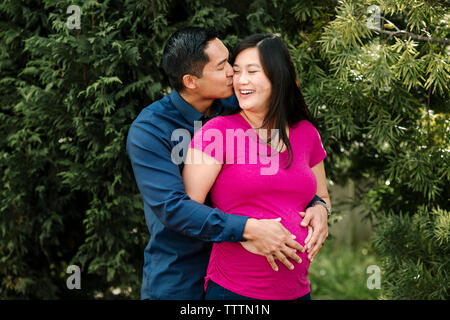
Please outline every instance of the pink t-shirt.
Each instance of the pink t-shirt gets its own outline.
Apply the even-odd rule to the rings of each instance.
[[[316,193],[317,183],[311,168],[321,162],[326,156],[318,131],[310,122],[304,120],[290,127],[289,138],[293,153],[293,162],[289,168],[285,169],[288,154],[285,150],[279,154],[267,144],[254,142],[259,140],[249,123],[238,113],[230,116],[219,116],[209,121],[195,133],[190,146],[199,150],[221,162],[223,166],[211,190],[211,199],[214,206],[227,213],[245,216],[258,219],[274,219],[281,217],[281,223],[296,237],[296,241],[303,245],[308,229],[300,226],[302,219],[299,212],[304,210]],[[207,271],[205,289],[209,279],[229,290],[241,295],[258,299],[281,300],[296,299],[310,292],[308,277],[309,261],[306,253],[298,253],[303,262],[298,264],[291,260],[295,267],[292,272],[276,259],[279,270],[274,272],[265,257],[251,253],[242,247],[240,243],[225,242],[214,243]],[[245,138],[244,132],[250,133]]]

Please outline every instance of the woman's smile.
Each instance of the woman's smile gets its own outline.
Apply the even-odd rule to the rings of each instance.
[[[256,90],[245,89],[241,89],[237,92],[239,92],[239,95],[241,99],[245,99],[251,96],[252,96],[255,91]]]

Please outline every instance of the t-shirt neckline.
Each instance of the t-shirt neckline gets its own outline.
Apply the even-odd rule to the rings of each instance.
[[[238,116],[241,120],[241,122],[244,122],[247,128],[255,130],[252,126],[248,121],[248,120],[244,118],[240,111],[237,114]],[[285,153],[288,151],[287,146],[284,151],[280,152],[277,150],[271,145],[270,144],[270,148],[275,152],[280,154],[280,155]],[[256,132],[254,133],[258,136],[259,140],[263,141],[263,143],[267,145],[267,144]],[[289,126],[289,136],[293,135],[292,134],[292,128],[293,127]]]

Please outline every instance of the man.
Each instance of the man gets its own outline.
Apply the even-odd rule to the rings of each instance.
[[[229,56],[228,50],[212,31],[194,27],[188,27],[177,31],[167,42],[163,55],[163,67],[174,90],[168,95],[143,109],[130,128],[127,141],[127,151],[130,157],[138,187],[143,197],[146,221],[151,237],[144,254],[143,281],[141,295],[142,299],[203,299],[203,278],[206,273],[212,242],[226,242],[251,241],[261,254],[265,255],[269,263],[273,265],[275,258],[288,267],[300,260],[296,252],[304,249],[281,224],[278,220],[259,220],[225,213],[194,201],[186,195],[181,175],[183,163],[177,164],[173,159],[173,154],[179,144],[187,146],[189,141],[174,139],[173,134],[176,129],[187,129],[192,136],[194,129],[194,121],[205,121],[223,111],[237,106],[237,101],[233,95],[232,84],[233,69],[228,62]],[[327,212],[323,206],[316,205],[307,210],[304,222],[309,223],[315,230],[309,240],[311,258],[317,253],[327,235]]]

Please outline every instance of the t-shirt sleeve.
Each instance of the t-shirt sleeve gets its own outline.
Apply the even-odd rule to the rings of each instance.
[[[225,130],[224,117],[219,116],[210,120],[200,129],[195,132],[190,144],[190,148],[196,149],[201,151],[211,157],[215,159],[222,164],[224,163],[225,155],[225,143],[224,139],[225,135]]]
[[[327,155],[322,143],[322,141],[319,133],[315,127],[311,124],[312,147],[310,158],[310,168],[312,168],[318,164],[325,159]]]

